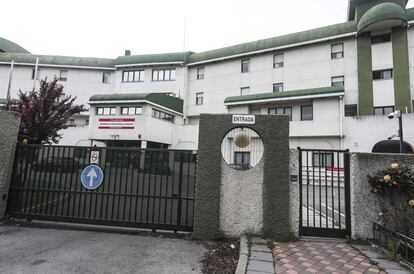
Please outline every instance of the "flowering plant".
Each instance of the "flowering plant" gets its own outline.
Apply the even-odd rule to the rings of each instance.
[[[414,198],[412,198],[410,194],[414,189],[414,174],[410,168],[404,165],[401,165],[397,163],[392,163],[388,169],[377,171],[373,176],[368,176],[368,180],[372,188],[371,192],[375,193],[384,194],[389,191],[395,191],[400,192],[404,194],[408,197],[408,205],[413,206],[414,208]]]

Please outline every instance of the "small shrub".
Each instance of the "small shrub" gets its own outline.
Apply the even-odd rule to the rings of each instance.
[[[215,233],[213,237],[213,240],[218,241],[222,241],[226,239],[226,236],[224,231],[220,229],[218,229]]]
[[[389,252],[390,259],[394,260],[398,260],[400,256],[399,254],[400,252],[400,248],[401,244],[399,240],[397,239],[388,239],[387,243],[386,244],[387,251]]]

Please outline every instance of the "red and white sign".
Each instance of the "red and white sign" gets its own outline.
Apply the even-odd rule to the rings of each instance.
[[[99,118],[99,123],[98,128],[101,129],[134,129],[135,125],[135,118],[101,118],[100,120]]]
[[[99,153],[100,155],[99,151],[91,151],[90,160],[90,164],[99,164]]]

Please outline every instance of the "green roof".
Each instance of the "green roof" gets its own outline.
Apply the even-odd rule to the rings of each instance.
[[[314,95],[321,95],[333,93],[344,92],[344,86],[335,86],[333,87],[325,87],[308,89],[296,90],[280,92],[264,93],[249,95],[241,96],[237,96],[227,97],[224,102],[226,104],[233,103],[244,102],[248,103],[249,101],[264,100],[268,100],[282,98],[286,98],[303,96]]]
[[[4,98],[0,98],[0,105],[2,105],[6,103],[6,99]]]
[[[192,52],[176,52],[174,53],[149,54],[141,55],[120,56],[115,60],[115,65],[120,65],[141,64],[155,63],[176,62],[181,62],[185,63]]]
[[[91,67],[106,68],[110,68],[114,67],[114,59],[100,58],[78,57],[63,56],[41,55],[24,54],[10,53],[0,53],[0,62],[10,62],[13,60],[18,63],[27,63],[36,64],[36,58],[39,57],[39,63],[42,64],[64,66],[70,66]]]
[[[163,93],[117,93],[113,94],[100,94],[91,96],[89,99],[90,102],[96,104],[103,101],[121,101],[140,100],[144,100],[160,105],[164,107],[178,112],[183,113],[183,100]]]
[[[405,9],[398,5],[394,3],[381,3],[371,8],[363,15],[359,21],[357,28],[358,32],[360,32],[370,26],[376,23],[387,20],[400,20],[403,22],[407,22],[407,17]]]
[[[356,23],[353,21],[347,22],[324,27],[296,33],[250,42],[228,47],[208,51],[199,53],[195,53],[190,56],[189,63],[195,63],[209,60],[237,55],[279,47],[291,45],[329,37],[351,33],[356,31]]]
[[[27,50],[15,43],[6,39],[0,37],[0,52],[13,53],[29,53]]]

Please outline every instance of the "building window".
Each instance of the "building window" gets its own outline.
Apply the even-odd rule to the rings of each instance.
[[[175,79],[176,72],[175,69],[153,69],[152,76],[152,81],[174,81]]]
[[[331,59],[342,59],[344,56],[344,47],[343,43],[336,43],[331,45]]]
[[[387,33],[385,34],[373,36],[371,38],[371,44],[375,44],[391,42],[391,33]]]
[[[244,73],[250,72],[250,59],[244,59],[246,60],[242,60],[241,63],[241,72]]]
[[[60,70],[59,80],[62,81],[67,81],[68,71],[66,70]]]
[[[332,77],[331,80],[331,84],[333,87],[336,86],[344,86],[344,76],[334,76],[336,77]]]
[[[234,165],[238,168],[243,170],[247,170],[250,169],[250,152],[234,152]]]
[[[40,78],[40,68],[37,69],[37,73],[35,73],[35,69],[34,67],[32,70],[32,74],[31,79],[33,80],[35,78],[35,74],[36,74],[36,80],[39,80]]]
[[[109,72],[103,72],[102,83],[110,83],[111,77],[111,73]]]
[[[277,84],[273,84],[273,92],[282,92],[284,91],[283,84],[284,83],[275,83]]]
[[[170,122],[174,122],[174,116],[165,112],[156,109],[152,109],[152,117],[159,119],[165,120]]]
[[[144,80],[144,74],[145,74],[144,70],[133,70],[129,71],[123,71],[122,82],[143,82]]]
[[[311,105],[302,105],[301,108],[301,120],[304,121],[308,121],[313,120],[313,106]]]
[[[279,107],[275,108],[269,108],[268,110],[268,114],[279,115],[288,115],[289,117],[289,121],[292,121],[292,107]]]
[[[96,110],[96,114],[99,115],[116,115],[116,107],[97,107]]]
[[[280,68],[284,66],[284,54],[282,53],[278,53],[280,54],[274,54],[273,57],[273,67],[276,68]]]
[[[203,94],[201,91],[200,93],[196,93],[196,105],[202,105],[203,103]]]
[[[142,107],[122,107],[121,110],[121,115],[138,115],[142,114]]]
[[[385,70],[381,70],[373,71],[373,80],[388,80],[393,78],[393,69],[387,69]]]
[[[241,97],[242,96],[249,95],[250,93],[250,88],[248,87],[242,87],[240,90]]]
[[[201,67],[197,68],[197,80],[205,79],[204,78],[204,73],[205,69],[204,67]]]
[[[358,115],[358,111],[357,104],[351,104],[349,105],[345,105],[345,116],[348,117],[356,116]]]
[[[333,167],[334,165],[334,158],[333,153],[329,152],[313,152],[313,166],[316,167]]]
[[[383,107],[374,107],[374,111],[375,115],[388,115],[392,113],[393,111],[394,113],[394,106],[385,106]]]

